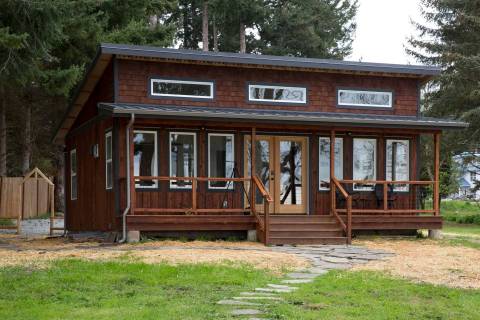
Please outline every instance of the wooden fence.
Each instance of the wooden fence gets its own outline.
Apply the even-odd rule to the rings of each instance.
[[[0,229],[17,229],[17,234],[20,231],[19,226],[22,219],[36,218],[41,216],[50,217],[51,226],[50,233],[55,230],[60,228],[53,228],[53,219],[55,219],[54,200],[54,185],[37,167],[24,177],[0,177],[0,219],[17,219],[16,226],[0,225]]]

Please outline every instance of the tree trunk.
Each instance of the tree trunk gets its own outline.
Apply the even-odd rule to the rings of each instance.
[[[246,28],[244,23],[242,21],[240,24],[240,53],[245,53],[246,51],[246,41],[245,28]]]
[[[24,136],[24,147],[22,159],[22,173],[25,174],[30,170],[30,164],[32,149],[31,129],[32,121],[32,110],[31,99],[28,99],[26,106],[26,110],[24,116],[25,121]]]
[[[213,35],[213,50],[216,52],[218,52],[218,34],[216,22],[215,16],[213,16],[213,31],[212,29]]]
[[[208,23],[209,25],[208,16],[208,0],[204,0],[203,3],[202,25],[202,31],[203,51],[209,51],[209,36]]]
[[[0,86],[0,97],[1,101],[0,108],[0,176],[7,176],[7,138],[6,117],[7,99],[6,95],[6,91],[4,87]]]

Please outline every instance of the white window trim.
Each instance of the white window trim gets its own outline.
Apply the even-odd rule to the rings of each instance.
[[[375,141],[374,146],[374,175],[373,180],[377,180],[377,156],[378,158],[377,149],[377,144],[378,142],[376,138],[353,138],[352,145],[352,151],[354,151],[355,141],[356,140],[371,140]],[[358,188],[355,183],[354,185],[353,183],[353,190],[356,191],[373,191],[374,189],[374,184],[371,185],[371,187],[364,187]],[[352,176],[353,178],[354,172],[354,166],[352,162]],[[354,157],[353,155],[352,157],[352,161],[353,161]]]
[[[193,177],[197,177],[197,152],[196,133],[194,132],[187,132],[171,131],[173,132],[169,132],[169,176],[171,177],[173,176],[172,171],[171,151],[172,143],[172,135],[176,134],[181,135],[189,135],[193,136],[194,140],[193,142],[194,150],[194,172]],[[170,180],[169,185],[170,185],[170,189],[191,189],[191,185],[189,185],[182,187],[173,184],[173,181],[177,181],[175,180]]]
[[[400,142],[402,143],[407,142],[407,146],[408,158],[410,160],[410,140],[406,139],[386,139],[385,146],[385,152],[389,151],[388,150],[388,143],[391,142]],[[406,190],[401,189],[393,187],[393,191],[398,192],[408,192],[409,190],[409,185],[406,185]],[[389,164],[387,155],[385,155],[385,177],[387,174],[387,167]],[[408,181],[410,178],[410,162],[411,161],[407,161],[408,171]],[[392,178],[391,176],[390,180],[393,181]]]
[[[340,149],[340,153],[341,169],[343,173],[344,167],[344,151],[343,147],[344,145],[344,141],[343,137],[339,137],[334,139],[336,140],[334,141],[341,140],[342,142],[342,148]],[[330,190],[330,187],[321,187],[322,181],[319,174],[318,182],[319,184],[319,190],[323,191]],[[328,139],[328,140],[330,144],[330,137],[322,136],[320,136],[318,140],[320,144],[320,140],[323,139]],[[318,154],[319,158],[318,159],[319,163],[318,164],[319,169],[318,169],[320,172],[320,149],[319,147]],[[330,172],[329,170],[329,174],[330,176]]]
[[[208,154],[208,177],[211,177],[210,166],[210,145],[211,147],[210,138],[213,136],[231,137],[232,141],[232,153],[233,161],[235,161],[235,139],[234,134],[216,133],[209,133],[208,136],[208,146],[207,150]],[[212,181],[208,181],[208,188],[210,189],[231,190],[233,189],[233,183],[226,182],[226,186],[224,187],[219,187],[211,186]],[[227,178],[229,177],[224,177]]]
[[[111,190],[113,187],[113,148],[112,131],[108,131],[105,135],[105,182],[106,190]],[[108,164],[111,164],[111,184],[109,187],[108,184]],[[108,159],[108,154],[107,145],[108,147],[107,141],[109,137],[110,139],[110,146],[111,148],[110,153],[111,157],[112,158]]]
[[[280,103],[299,104],[306,104],[307,102],[307,91],[306,87],[285,86],[273,85],[267,85],[249,84],[248,87],[248,97],[249,101],[258,102]],[[303,91],[303,95],[304,99],[301,101],[284,100],[264,99],[259,99],[252,97],[252,90],[251,92],[252,87],[263,89],[261,88],[268,89],[299,89]]]
[[[393,104],[393,95],[391,91],[380,91],[360,90],[339,89],[337,93],[337,101],[339,106],[356,106],[363,107],[384,108],[392,108]],[[351,103],[341,102],[341,101],[341,92],[358,93],[383,94],[388,94],[389,98],[389,105],[373,104]]]
[[[150,93],[152,96],[175,97],[187,98],[204,99],[213,99],[214,95],[214,84],[213,82],[205,81],[194,81],[180,80],[164,79],[152,78],[150,81]],[[175,94],[155,93],[153,90],[154,84],[155,83],[157,82],[171,83],[184,84],[190,84],[205,85],[210,87],[210,94],[211,95],[207,96],[187,95]]]
[[[77,173],[78,169],[78,162],[77,153],[76,149],[72,149],[70,152],[70,199],[73,200],[77,200],[78,196],[78,177]],[[76,193],[74,198],[73,191],[73,181],[72,177],[77,177],[76,184]],[[75,158],[76,165],[75,172],[72,169],[72,161],[73,155]]]
[[[154,134],[154,169],[153,176],[157,176],[158,174],[158,148],[157,135],[157,131],[149,130],[134,130],[133,134],[141,133],[145,134],[146,133],[150,134]],[[143,186],[136,182],[135,180],[135,188],[138,189],[149,189],[158,188],[158,180],[154,180],[154,184],[150,186]]]

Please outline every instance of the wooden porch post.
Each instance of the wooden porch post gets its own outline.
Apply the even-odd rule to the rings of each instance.
[[[440,214],[440,194],[439,196],[440,190],[440,132],[436,132],[435,134],[434,132],[434,184],[433,199],[433,203],[434,215],[437,216]]]
[[[335,130],[331,130],[330,135],[330,182],[331,206],[331,213],[333,216],[335,209],[336,211],[336,200],[335,187],[333,183],[332,184],[332,180],[335,176]]]
[[[255,152],[256,150],[255,146],[256,142],[256,128],[252,126],[251,139],[251,153],[250,151],[251,157],[251,178],[256,175],[255,174],[256,170],[255,165],[256,156]],[[252,213],[256,212],[255,205],[255,184],[253,183],[253,179],[251,179],[250,184],[250,208]]]
[[[130,193],[131,197],[130,210],[130,214],[133,215],[135,214],[136,202],[135,184],[134,169],[134,135],[133,124],[130,130],[130,134],[129,132],[130,140],[129,156],[130,158]]]

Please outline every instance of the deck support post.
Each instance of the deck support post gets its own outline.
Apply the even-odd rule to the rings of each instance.
[[[333,215],[335,210],[336,210],[336,199],[335,188],[332,182],[332,179],[335,178],[335,130],[331,130],[330,135],[330,169],[329,167],[330,173],[330,196],[331,206],[330,204],[331,211],[331,215]]]
[[[129,155],[128,155],[130,159],[129,163],[130,167],[129,169],[130,171],[130,191],[129,189],[130,195],[130,214],[133,215],[135,214],[136,200],[135,186],[134,165],[134,136],[133,123],[129,133],[130,137],[129,142],[130,146],[129,151]]]
[[[255,152],[256,150],[255,146],[256,142],[256,128],[252,127],[250,143],[251,151],[250,149],[251,160],[250,158],[251,177],[252,179],[255,174],[256,170],[255,166],[256,156]],[[250,209],[253,214],[256,210],[255,205],[256,202],[255,199],[255,185],[251,179],[250,184]]]
[[[433,203],[434,215],[436,216],[440,215],[440,132],[436,132],[434,135],[434,182],[433,199]]]

